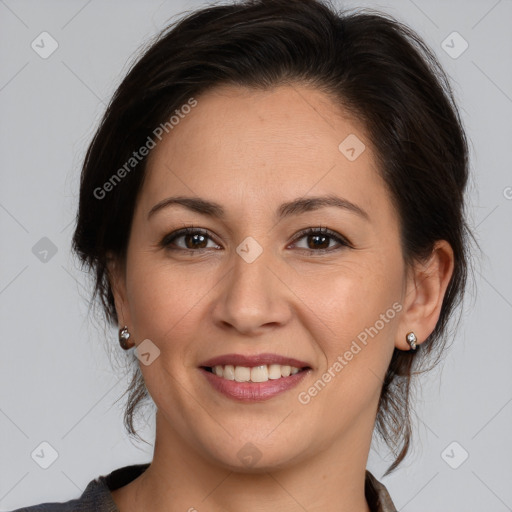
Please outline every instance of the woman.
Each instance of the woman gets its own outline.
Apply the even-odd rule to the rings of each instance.
[[[117,91],[89,148],[83,167],[74,249],[96,276],[96,292],[110,321],[119,328],[119,344],[140,360],[130,391],[124,424],[133,435],[133,413],[146,397],[157,406],[154,458],[150,464],[124,467],[91,482],[78,500],[29,507],[22,510],[180,511],[225,510],[392,511],[396,509],[385,487],[365,468],[374,428],[395,452],[391,473],[406,456],[411,440],[409,397],[411,378],[442,346],[447,323],[463,294],[467,270],[467,228],[464,213],[464,195],[468,172],[467,142],[450,86],[434,55],[412,31],[386,15],[373,12],[339,13],[317,0],[258,0],[201,9],[164,31],[130,71]]]

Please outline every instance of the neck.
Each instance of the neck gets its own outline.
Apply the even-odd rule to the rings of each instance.
[[[366,501],[364,492],[366,463],[371,439],[371,430],[355,428],[337,444],[307,460],[286,468],[268,470],[257,473],[239,473],[209,462],[174,434],[163,417],[157,414],[155,451],[152,463],[142,475],[120,491],[112,492],[120,512],[127,512],[134,510],[203,512],[203,510],[232,512],[242,510],[249,512],[261,512],[269,510],[321,512],[371,512]]]

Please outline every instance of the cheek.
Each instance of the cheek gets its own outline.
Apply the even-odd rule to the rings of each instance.
[[[325,333],[325,340],[330,339],[335,350],[341,341],[356,336],[379,321],[381,315],[392,309],[386,320],[395,318],[396,314],[393,304],[401,299],[401,268],[397,261],[388,264],[382,258],[356,255],[352,258],[347,258],[342,264],[328,270],[319,270],[296,274],[294,285],[298,295],[310,312],[311,318],[315,317]],[[380,321],[377,327],[381,327]]]
[[[374,407],[394,348],[395,335],[398,316],[401,309],[400,298],[401,285],[400,266],[395,263],[394,270],[387,271],[387,265],[373,258],[371,263],[350,266],[350,270],[331,275],[329,279],[319,281],[311,301],[314,313],[322,319],[322,331],[315,334],[315,340],[323,354],[324,366],[321,370],[320,379],[327,383],[328,388],[322,400],[333,405],[332,419],[335,424],[340,410],[345,410],[346,418],[355,417],[364,409]],[[318,383],[317,390],[323,389],[323,383]]]
[[[378,399],[385,374],[394,349],[395,334],[398,316],[401,309],[400,298],[400,283],[396,275],[377,270],[378,265],[367,266],[360,266],[358,271],[341,273],[319,281],[312,294],[310,288],[311,323],[315,321],[314,317],[321,318],[320,330],[314,330],[315,342],[322,353],[324,362],[312,387],[303,390],[302,399],[310,399],[330,424],[337,425],[359,416],[363,410],[372,414]],[[330,404],[329,412],[325,410],[325,402]]]
[[[167,338],[173,338],[179,340],[194,317],[194,311],[198,311],[201,301],[212,287],[209,283],[204,272],[194,272],[178,265],[173,265],[150,254],[139,253],[133,255],[130,265],[131,272],[127,277],[127,291],[130,308],[130,315],[136,331],[136,338],[140,339],[149,338],[159,345]]]

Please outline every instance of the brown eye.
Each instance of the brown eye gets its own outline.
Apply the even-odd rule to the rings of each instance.
[[[324,235],[308,235],[307,237],[308,243],[308,247],[311,249],[327,249],[329,246],[331,237]]]
[[[299,247],[296,241],[293,245],[300,249],[304,249],[313,252],[330,252],[338,249],[341,247],[353,247],[348,240],[339,234],[326,228],[309,228],[308,230],[302,231],[296,239],[297,240],[306,239],[306,246]]]
[[[190,235],[187,234],[177,238],[183,238],[185,241],[185,245],[190,249],[201,248],[205,248],[207,244],[208,243],[205,244],[207,237],[201,234],[196,234]]]
[[[187,250],[192,251],[212,248],[212,246],[208,246],[208,242],[212,240],[207,232],[203,230],[195,228],[186,228],[167,235],[162,241],[160,245],[171,250]],[[218,247],[216,243],[214,247]]]

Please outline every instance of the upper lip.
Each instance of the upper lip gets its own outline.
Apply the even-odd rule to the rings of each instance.
[[[306,362],[296,359],[275,354],[267,353],[253,355],[231,354],[227,354],[214,357],[200,364],[203,367],[213,367],[219,365],[228,365],[250,367],[273,364],[286,365],[301,368],[310,367]]]

